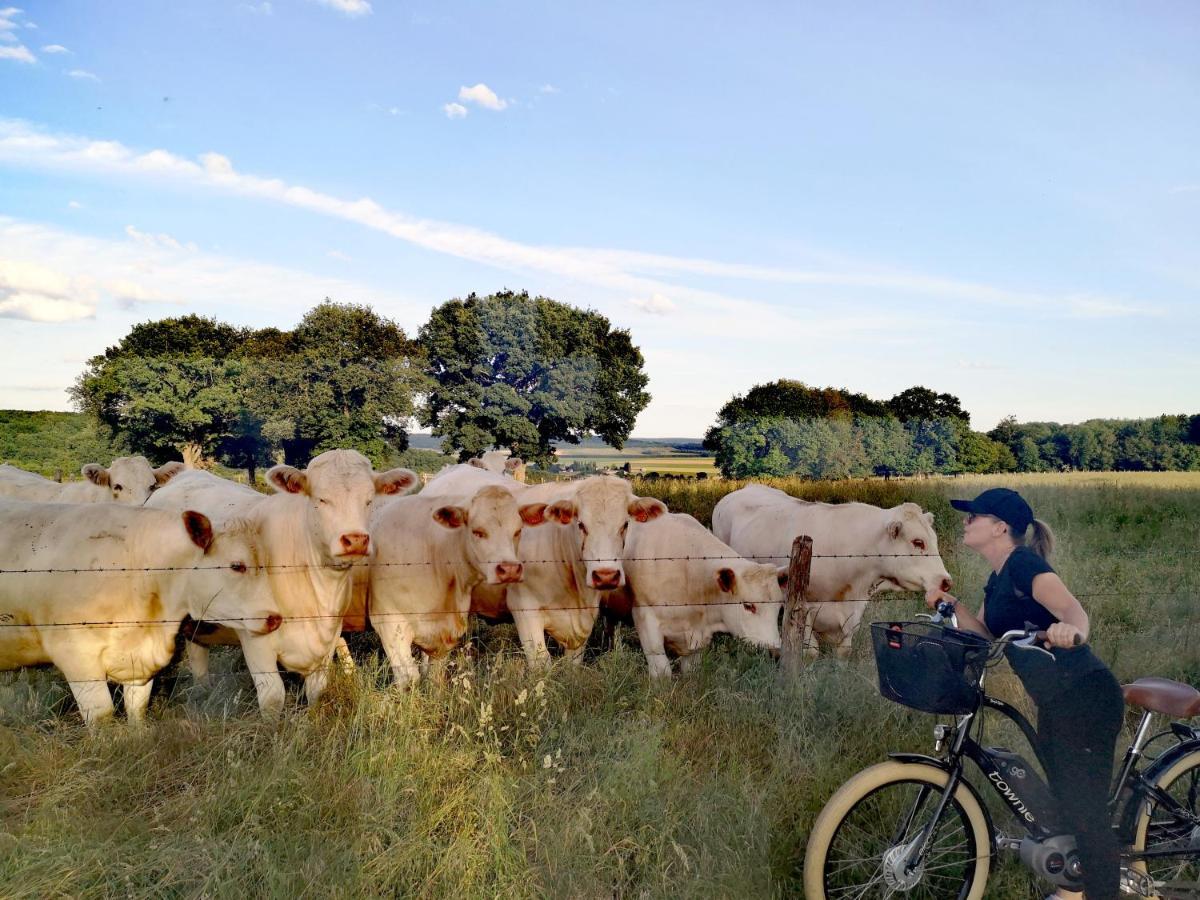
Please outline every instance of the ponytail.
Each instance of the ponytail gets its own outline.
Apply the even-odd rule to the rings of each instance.
[[[1046,523],[1035,518],[1032,524],[1032,534],[1028,540],[1028,546],[1035,553],[1044,559],[1049,559],[1054,549],[1056,541],[1053,532]]]

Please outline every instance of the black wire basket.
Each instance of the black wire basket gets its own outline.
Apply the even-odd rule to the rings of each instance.
[[[979,681],[988,659],[991,645],[987,640],[975,634],[927,622],[878,622],[871,625],[873,645],[877,664],[880,693],[887,699],[927,713],[961,715],[975,711],[980,697]]]

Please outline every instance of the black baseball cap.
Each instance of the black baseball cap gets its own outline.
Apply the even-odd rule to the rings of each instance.
[[[1003,488],[994,488],[985,491],[972,500],[950,500],[952,508],[965,512],[992,516],[1008,524],[1015,535],[1022,535],[1033,521],[1034,517],[1032,509],[1022,496],[1015,491]]]

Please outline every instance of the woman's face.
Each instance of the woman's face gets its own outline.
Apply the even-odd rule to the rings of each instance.
[[[998,528],[1002,523],[994,516],[970,513],[964,517],[964,544],[968,547],[978,550],[986,546],[996,539]]]

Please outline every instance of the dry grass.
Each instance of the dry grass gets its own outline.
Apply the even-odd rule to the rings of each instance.
[[[526,674],[509,627],[482,632],[479,660],[460,659],[449,682],[397,693],[367,645],[363,665],[311,710],[296,707],[276,725],[257,719],[249,680],[234,654],[214,658],[221,675],[209,689],[193,688],[185,672],[166,679],[144,732],[116,725],[85,735],[56,674],[42,670],[0,677],[0,897],[133,897],[267,896],[658,897],[796,896],[807,827],[828,796],[846,777],[893,749],[925,750],[933,719],[886,703],[876,695],[870,651],[861,639],[847,664],[823,658],[786,683],[770,659],[728,640],[711,650],[699,670],[665,685],[650,684],[631,636],[581,668],[559,665],[541,677]],[[1200,480],[1170,476],[1052,476],[783,485],[799,495],[890,504],[914,498],[937,513],[946,563],[967,597],[978,596],[985,572],[960,549],[947,497],[973,494],[984,483],[1018,484],[1062,538],[1057,566],[1094,615],[1097,650],[1126,678],[1152,672],[1200,683],[1200,638],[1195,607],[1200,595]],[[731,483],[641,482],[635,488],[703,518]],[[1007,866],[989,891],[991,897],[1041,897],[1019,866]],[[916,598],[900,596],[872,611],[875,618],[906,617],[917,611]],[[1001,695],[1016,696],[1011,677],[992,682]]]

